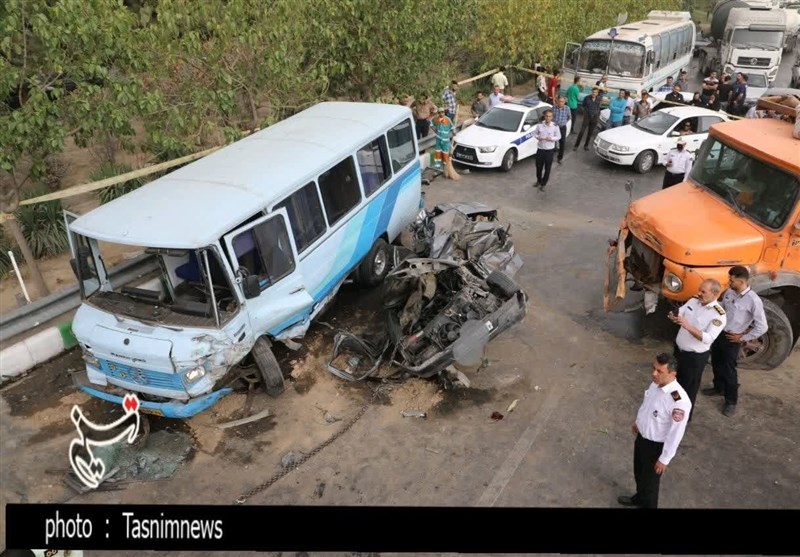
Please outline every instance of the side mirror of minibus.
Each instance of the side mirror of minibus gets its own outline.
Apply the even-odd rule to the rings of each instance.
[[[260,283],[258,276],[254,275],[247,275],[243,280],[243,286],[244,294],[246,299],[251,299],[255,298],[259,296],[261,292]]]

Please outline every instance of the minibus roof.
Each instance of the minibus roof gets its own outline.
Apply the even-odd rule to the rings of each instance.
[[[249,217],[281,200],[297,188],[310,181],[405,118],[411,118],[411,110],[405,106],[373,103],[323,102],[247,137],[106,204],[76,219],[69,227],[76,233],[100,240],[137,246],[189,249],[210,245]]]

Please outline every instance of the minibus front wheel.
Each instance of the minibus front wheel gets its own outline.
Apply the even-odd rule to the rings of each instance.
[[[284,391],[285,385],[283,374],[271,348],[271,343],[267,338],[262,336],[255,343],[251,353],[260,372],[263,386],[268,395],[276,397]]]
[[[374,286],[382,282],[390,269],[391,264],[390,251],[389,246],[383,237],[376,240],[369,252],[359,265],[355,277],[358,283],[367,286]]]

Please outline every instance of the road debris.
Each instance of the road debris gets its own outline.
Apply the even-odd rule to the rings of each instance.
[[[326,411],[324,414],[324,420],[329,424],[335,423],[342,420],[342,419],[336,416],[335,416],[329,412]]]
[[[502,414],[496,411],[495,411],[491,414],[490,418],[495,421],[499,421],[503,419],[504,417]]]
[[[320,498],[323,496],[326,486],[325,482],[320,482],[316,487],[314,491],[314,495],[318,498]]]
[[[290,451],[284,455],[281,459],[281,464],[282,468],[287,469],[296,467],[300,461],[301,455]]]
[[[509,406],[507,409],[507,414],[509,414],[514,411],[519,401],[518,399],[515,399]]]
[[[427,413],[423,411],[419,410],[406,410],[401,412],[401,417],[427,418]]]
[[[214,425],[217,429],[227,429],[238,426],[247,424],[269,416],[270,414],[269,408],[262,411],[247,417],[236,420]]]
[[[452,203],[437,206],[431,212],[423,211],[403,236],[404,247],[395,247],[392,255],[393,269],[386,277],[383,293],[385,330],[370,335],[358,336],[342,330],[335,335],[332,354],[327,366],[330,373],[349,381],[360,381],[375,375],[382,363],[388,363],[409,375],[425,378],[439,375],[455,362],[465,367],[482,365],[487,342],[525,317],[527,296],[512,278],[522,265],[522,261],[515,251],[508,228],[498,222],[496,209],[477,203]],[[468,389],[469,381],[463,373],[455,379]]]

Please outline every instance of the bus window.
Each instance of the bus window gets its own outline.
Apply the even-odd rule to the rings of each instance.
[[[653,43],[654,61],[654,69],[658,69],[661,67],[662,59],[662,40],[661,35],[654,35],[652,38]]]
[[[388,135],[389,150],[391,155],[393,169],[396,173],[416,157],[413,128],[410,119],[405,121],[389,130]]]
[[[380,137],[360,149],[357,153],[358,163],[364,189],[365,196],[369,197],[383,185],[391,176],[392,172],[389,165],[386,141],[384,137]]]
[[[682,46],[681,53],[686,54],[690,52],[691,48],[691,31],[689,27],[685,27],[681,29],[682,37]]]
[[[321,175],[318,180],[328,221],[331,226],[337,222],[348,212],[361,201],[361,193],[352,156],[345,159]]]
[[[316,183],[312,181],[275,206],[275,209],[285,208],[287,212],[298,253],[301,253],[325,232],[326,226],[317,190]]]
[[[619,41],[613,42],[613,52],[611,48],[611,40],[588,40],[583,43],[579,60],[579,71],[595,73],[607,73],[611,75],[640,78],[643,74],[643,70],[645,54],[645,48],[641,44]],[[610,60],[608,54],[611,51]]]
[[[677,30],[673,30],[669,32],[670,50],[670,55],[669,60],[670,62],[676,59],[679,51],[679,39]]]

